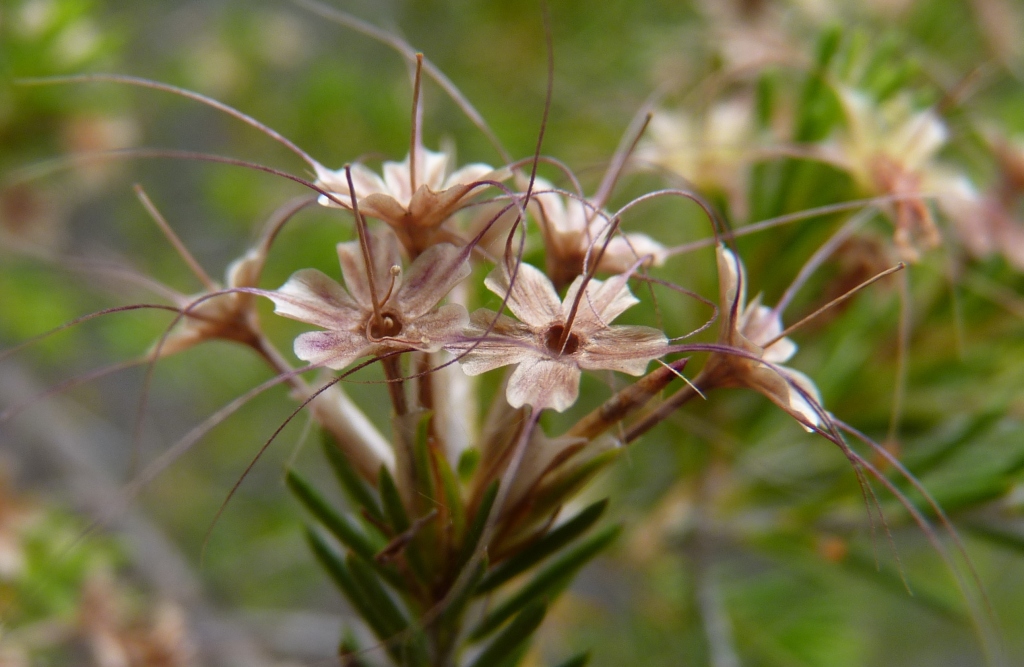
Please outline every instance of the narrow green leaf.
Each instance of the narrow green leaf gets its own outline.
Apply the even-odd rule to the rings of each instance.
[[[597,521],[607,507],[608,500],[601,500],[589,506],[574,517],[548,533],[520,552],[494,568],[480,583],[476,590],[477,594],[489,592],[548,557],[581,535]]]
[[[586,667],[590,659],[590,652],[586,651],[576,655],[561,663],[556,667]]]
[[[356,639],[350,632],[346,630],[339,645],[338,656],[342,667],[369,667],[367,663],[362,660],[358,657],[361,652],[361,650]]]
[[[461,540],[466,528],[466,510],[458,480],[442,452],[433,452],[434,465],[435,465],[441,485],[446,509],[452,529],[452,539],[457,543]]]
[[[564,554],[542,571],[529,583],[508,599],[494,608],[472,632],[471,639],[478,640],[488,635],[510,618],[536,600],[542,600],[549,603],[560,593],[582,567],[613,541],[622,529],[618,526],[611,526]]]
[[[387,622],[379,616],[376,610],[369,602],[339,553],[316,531],[307,527],[306,536],[314,555],[331,577],[339,589],[374,633],[380,641],[386,641],[390,636]],[[398,647],[387,643],[386,647],[390,655],[398,661],[402,653]]]
[[[415,465],[414,470],[414,481],[417,493],[417,498],[436,500],[436,491],[434,485],[434,479],[429,442],[429,430],[432,415],[431,411],[424,411],[417,424],[414,448]]]
[[[410,526],[409,518],[394,481],[386,466],[382,466],[379,475],[379,487],[385,515],[395,534],[404,533]]]
[[[479,464],[481,456],[479,448],[471,447],[462,452],[458,460],[457,470],[459,477],[464,481],[469,481],[476,470]]]
[[[461,587],[449,601],[437,621],[436,631],[438,654],[443,655],[450,654],[452,646],[459,635],[463,615],[468,607],[474,592],[487,567],[487,558],[482,558],[477,561],[465,582],[460,583]]]
[[[372,560],[380,546],[371,541],[355,524],[339,513],[322,497],[312,485],[293,470],[289,470],[286,474],[286,482],[293,494],[312,515],[321,523],[343,544],[368,560]]]
[[[514,620],[477,658],[469,667],[492,667],[500,663],[524,644],[538,628],[546,613],[547,608],[543,603],[537,602],[525,607]]]
[[[373,607],[377,615],[384,623],[390,635],[395,635],[405,630],[408,626],[408,620],[398,607],[379,580],[374,569],[356,554],[349,554],[347,561],[348,568],[367,603]]]
[[[1024,555],[1024,534],[1018,531],[1014,531],[1005,527],[1001,527],[977,521],[972,521],[965,524],[965,526],[970,532],[995,544],[1011,549]]]
[[[468,563],[476,549],[481,538],[489,515],[498,492],[498,481],[494,480],[485,490],[472,522],[469,526],[457,561],[456,571],[460,571]]]
[[[608,450],[558,474],[546,482],[538,489],[531,507],[530,517],[523,523],[528,526],[532,521],[548,516],[557,508],[562,505],[596,474],[601,470],[616,460],[625,449],[620,448]]]
[[[365,510],[374,519],[381,523],[385,523],[385,518],[378,500],[372,488],[354,469],[346,456],[336,445],[334,440],[328,433],[324,432],[322,440],[322,445],[327,459],[340,485],[354,503]]]

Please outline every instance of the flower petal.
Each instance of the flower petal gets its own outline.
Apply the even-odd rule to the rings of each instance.
[[[516,272],[514,285],[510,287],[511,277],[506,263],[503,259],[496,268],[485,278],[485,287],[502,298],[508,293],[507,307],[521,321],[534,327],[544,327],[562,318],[562,303],[551,282],[542,271],[526,263],[520,263]]]
[[[459,362],[466,375],[475,376],[500,367],[519,363],[525,359],[537,355],[535,336],[529,327],[508,317],[486,309],[478,309],[470,315],[471,327],[467,335],[480,338],[490,327],[491,332],[486,339],[477,341],[470,340],[447,346],[449,351],[457,355],[470,351],[459,358]]]
[[[387,294],[392,279],[391,268],[395,266],[401,266],[401,260],[399,243],[394,233],[388,228],[382,228],[371,233],[368,240],[374,269],[374,277],[378,300],[383,298]],[[338,244],[337,251],[344,281],[355,300],[365,309],[373,309],[372,301],[368,278],[360,242],[357,240]]]
[[[564,358],[555,359],[531,357],[521,362],[509,378],[506,390],[506,397],[512,408],[518,408],[525,404],[530,405],[537,409],[552,408],[561,413],[574,404],[578,396],[581,371],[573,362]]]
[[[603,281],[592,279],[588,282],[585,294],[578,309],[573,327],[582,331],[592,331],[604,328],[624,311],[640,301],[628,289],[628,274],[620,274]],[[584,277],[579,275],[568,288],[562,308],[562,319],[567,318]]]
[[[450,292],[453,287],[472,273],[467,254],[452,244],[443,243],[430,246],[413,262],[405,276],[401,287],[394,298],[404,318],[417,318],[431,309]]]
[[[637,376],[644,374],[650,361],[667,353],[668,341],[664,333],[652,327],[620,325],[597,331],[589,336],[579,352],[574,355],[581,368],[590,370],[605,369],[618,371]]]
[[[295,339],[294,346],[294,351],[297,357],[314,365],[323,365],[334,370],[341,370],[347,367],[353,361],[369,352],[374,346],[369,345],[365,337],[351,331],[316,331],[302,334]]]
[[[275,313],[293,319],[330,329],[346,329],[358,325],[362,317],[362,312],[359,306],[342,286],[326,275],[316,269],[305,269],[295,272],[279,290],[266,294],[275,304]]]
[[[325,168],[318,164],[314,164],[317,179],[316,183],[336,196],[346,208],[350,208],[351,195],[349,190],[347,176],[344,169],[333,171]],[[371,194],[387,192],[387,187],[384,181],[375,173],[361,164],[350,165],[352,179],[358,201]],[[322,195],[318,201],[321,205],[337,207],[339,205]]]
[[[723,309],[720,340],[724,342],[731,342],[740,323],[740,318],[746,299],[745,275],[743,267],[736,255],[723,244],[719,244],[716,249],[716,255],[719,281],[720,297],[720,307]]]
[[[447,304],[434,311],[421,316],[406,323],[400,335],[389,339],[422,351],[436,352],[446,345],[461,337],[462,332],[469,324],[469,317],[465,307],[459,304]]]
[[[482,163],[472,163],[464,166],[451,174],[444,182],[440,189],[447,189],[457,185],[466,185],[475,183],[485,180],[489,180],[502,181],[509,177],[510,173],[506,170],[498,169],[497,170],[490,166]]]
[[[642,258],[651,256],[653,265],[659,266],[664,263],[664,246],[645,234],[639,233],[629,233],[622,235],[617,235],[609,241],[598,267],[601,271],[622,273],[629,269]]]
[[[382,169],[383,177],[387,187],[387,193],[396,200],[404,207],[408,207],[412,194],[410,179],[410,172],[409,155],[401,162],[388,161],[383,164]]]

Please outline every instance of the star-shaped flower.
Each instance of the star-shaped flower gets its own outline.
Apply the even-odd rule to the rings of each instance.
[[[942,241],[924,195],[937,195],[939,204],[948,215],[955,217],[961,213],[963,197],[972,197],[973,189],[963,176],[938,163],[935,158],[948,139],[948,129],[934,109],[913,110],[907,98],[899,97],[878,106],[857,90],[840,87],[838,91],[847,120],[847,130],[822,148],[822,157],[850,174],[861,189],[871,195],[894,195],[902,198],[890,205],[895,226],[894,243],[902,258],[910,262],[918,261],[921,250],[936,248]]]
[[[821,400],[813,381],[804,374],[781,365],[795,354],[797,347],[789,338],[777,338],[783,331],[779,315],[760,303],[760,295],[746,304],[746,280],[743,267],[737,257],[723,245],[717,247],[717,257],[722,315],[719,343],[734,348],[754,357],[723,353],[713,355],[702,373],[705,387],[746,387],[759,392],[795,418],[808,430],[821,424],[820,410]]]
[[[538,177],[533,188],[538,193],[533,198],[545,238],[548,274],[556,285],[564,285],[588,270],[584,263],[596,261],[599,253],[607,240],[608,244],[598,263],[597,270],[604,272],[626,272],[641,258],[651,256],[653,264],[660,265],[664,260],[664,246],[645,234],[639,233],[616,234],[609,242],[608,237],[612,230],[612,216],[606,211],[553,191],[553,185]]]
[[[434,240],[434,232],[462,206],[481,180],[502,180],[508,177],[506,170],[497,170],[485,164],[473,163],[449,174],[450,153],[434,152],[417,145],[414,169],[408,154],[402,162],[385,161],[382,168],[383,178],[363,165],[355,164],[350,167],[353,186],[360,213],[382,220],[392,227],[410,251],[416,254],[426,249]],[[316,164],[317,185],[331,192],[344,208],[351,207],[351,195],[345,168],[333,171]],[[334,201],[322,196],[319,201],[322,205],[337,206]]]
[[[650,361],[667,353],[667,340],[663,332],[646,326],[608,325],[621,313],[638,302],[627,287],[628,274],[617,275],[605,281],[589,280],[571,322],[570,315],[584,280],[581,275],[569,286],[564,302],[559,298],[551,281],[538,268],[520,263],[513,284],[509,268],[503,260],[485,280],[486,287],[498,296],[508,295],[507,306],[519,321],[486,309],[476,310],[471,317],[471,335],[481,338],[493,323],[490,334],[478,341],[476,347],[465,341],[448,348],[454,352],[471,350],[459,360],[465,373],[472,376],[507,365],[517,364],[507,383],[506,398],[513,408],[528,404],[536,408],[552,408],[561,413],[576,402],[582,370],[614,370],[637,376],[644,374]]]
[[[279,290],[266,294],[274,301],[277,314],[321,327],[327,330],[301,334],[294,342],[295,354],[303,360],[338,370],[345,368],[355,359],[403,349],[435,352],[455,339],[469,323],[465,307],[457,304],[437,305],[444,296],[471,272],[466,252],[450,244],[438,244],[429,248],[414,261],[406,274],[402,275],[398,240],[389,229],[369,235],[374,283],[380,303],[375,304],[359,241],[342,243],[337,246],[345,288],[318,270],[306,269],[296,272]]]

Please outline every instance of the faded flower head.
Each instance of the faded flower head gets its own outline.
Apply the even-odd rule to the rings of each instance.
[[[453,287],[471,273],[466,253],[450,244],[438,244],[429,248],[413,262],[406,274],[402,275],[399,243],[394,233],[386,228],[367,236],[373,265],[369,273],[358,241],[337,244],[337,248],[345,287],[316,269],[298,270],[279,290],[266,294],[275,304],[275,313],[327,329],[301,334],[294,342],[294,352],[300,359],[338,370],[345,368],[355,359],[400,350],[437,351],[457,337],[469,322],[466,309],[458,304],[437,305]]]
[[[643,143],[638,153],[638,158],[666,169],[684,178],[702,192],[724,192],[733,208],[742,211],[745,206],[743,199],[745,179],[745,163],[755,140],[751,104],[746,99],[734,99],[713,105],[701,118],[680,113],[659,111],[652,116],[649,129],[650,138]]]
[[[435,239],[435,233],[466,201],[480,181],[487,180],[501,180],[507,177],[507,172],[479,163],[469,164],[449,174],[452,156],[445,152],[432,152],[417,144],[414,161],[411,153],[401,162],[388,161],[383,164],[381,177],[363,165],[356,164],[349,167],[358,208],[362,214],[382,220],[391,226],[407,249],[416,254],[426,249]],[[352,196],[345,168],[333,171],[316,164],[317,185],[331,192],[344,208],[350,208]],[[338,206],[335,202],[321,195],[319,203],[329,206]]]
[[[535,181],[535,193],[531,206],[540,222],[545,239],[548,275],[556,285],[565,285],[589,269],[588,263],[597,262],[597,271],[619,273],[627,271],[638,261],[648,256],[656,266],[664,262],[664,246],[644,233],[620,233],[608,240],[613,230],[613,218],[609,213],[590,203],[552,191],[554,186],[539,177]],[[608,242],[602,255],[601,249]]]
[[[746,279],[743,267],[736,255],[722,244],[717,247],[717,257],[722,315],[719,343],[731,347],[758,358],[729,354],[714,354],[703,374],[714,387],[746,387],[760,392],[799,421],[807,430],[821,425],[822,421],[815,404],[820,406],[821,400],[813,381],[804,374],[781,365],[795,354],[797,347],[789,338],[778,338],[783,331],[779,314],[760,303],[760,295],[746,304]]]
[[[205,341],[217,339],[232,341],[252,346],[258,340],[254,295],[243,292],[231,292],[207,298],[192,306],[198,300],[211,293],[205,292],[184,298],[177,305],[185,312],[184,317],[165,339],[159,349],[160,356],[168,356],[185,350]],[[265,261],[265,256],[262,251],[253,249],[230,265],[226,271],[226,288],[252,288],[257,286]]]
[[[860,92],[847,88],[840,88],[838,92],[847,120],[847,132],[823,148],[824,157],[850,173],[861,190],[873,195],[895,195],[903,198],[890,205],[895,226],[894,242],[902,258],[910,263],[918,260],[922,249],[933,249],[940,244],[941,238],[924,195],[940,195],[940,204],[955,218],[960,198],[971,195],[963,187],[965,179],[936,163],[935,158],[948,139],[948,130],[934,109],[914,110],[906,97],[898,97],[880,105],[872,102]]]
[[[569,287],[564,300],[560,299],[551,281],[539,269],[524,263],[519,264],[514,281],[506,263],[502,261],[485,279],[486,288],[500,296],[508,295],[507,306],[519,321],[486,309],[476,310],[471,317],[471,335],[481,337],[490,329],[490,334],[477,341],[450,346],[454,352],[470,351],[459,360],[467,375],[476,375],[507,365],[518,365],[508,380],[505,396],[512,407],[529,404],[535,408],[553,408],[561,413],[577,400],[582,370],[614,370],[637,376],[644,374],[650,361],[667,353],[667,340],[663,332],[649,327],[608,324],[629,307],[639,302],[627,288],[628,273],[617,275],[605,281],[591,279],[581,295],[584,278],[580,275]]]

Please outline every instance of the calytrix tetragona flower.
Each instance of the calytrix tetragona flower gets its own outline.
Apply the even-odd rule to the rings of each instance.
[[[703,387],[746,387],[759,392],[795,418],[808,430],[823,423],[812,402],[821,405],[821,399],[812,380],[800,372],[780,365],[790,359],[796,351],[796,346],[789,338],[777,338],[782,332],[780,317],[770,308],[760,304],[760,295],[746,304],[746,280],[742,264],[734,254],[722,244],[717,247],[717,257],[722,315],[719,343],[736,349],[751,356],[723,353],[714,354],[701,374]]]
[[[315,268],[297,271],[278,291],[267,294],[274,301],[276,314],[322,327],[327,330],[302,334],[295,340],[294,349],[299,359],[341,370],[360,357],[405,349],[434,352],[455,339],[469,323],[465,307],[457,304],[436,305],[460,281],[471,273],[466,253],[450,244],[438,244],[429,248],[417,258],[403,276],[398,240],[390,230],[384,229],[368,236],[372,260],[372,277],[368,273],[358,241],[337,244],[345,288]],[[379,293],[375,296],[370,280]]]
[[[411,253],[418,254],[427,248],[435,240],[435,232],[460,208],[482,180],[502,180],[508,176],[507,172],[479,163],[469,164],[449,174],[450,154],[443,152],[434,152],[417,145],[414,162],[409,154],[402,162],[384,161],[381,177],[363,165],[355,164],[350,167],[353,186],[361,214],[385,221],[399,236],[402,242]],[[344,169],[333,171],[315,164],[318,186],[330,191],[346,209],[352,197]],[[337,206],[336,202],[321,196],[320,204]]]
[[[574,277],[585,273],[588,269],[587,262],[598,261],[597,270],[604,272],[625,272],[641,258],[650,256],[653,264],[660,265],[664,260],[664,246],[645,234],[639,233],[618,234],[609,240],[613,227],[612,215],[589,203],[554,192],[551,184],[537,177],[534,188],[537,193],[532,198],[540,220],[545,239],[548,274],[556,285],[567,285]],[[607,240],[607,246],[602,255],[600,251]]]
[[[513,283],[510,268],[503,260],[486,278],[485,287],[501,297],[508,295],[507,306],[519,321],[486,309],[477,310],[471,315],[472,335],[482,336],[494,322],[490,335],[481,340],[459,361],[467,375],[477,375],[502,366],[517,364],[507,383],[506,397],[510,405],[517,408],[523,405],[564,411],[576,401],[582,370],[614,370],[637,376],[644,373],[650,361],[667,353],[667,339],[662,331],[644,326],[608,325],[620,314],[638,301],[627,288],[628,274],[617,275],[605,281],[591,279],[576,304],[584,278],[578,276],[569,287],[564,301],[559,298],[551,281],[538,268],[520,263]],[[448,347],[456,352],[470,349],[470,342]]]

